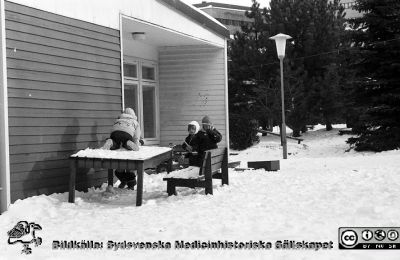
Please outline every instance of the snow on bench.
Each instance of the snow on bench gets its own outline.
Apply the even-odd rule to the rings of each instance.
[[[197,167],[191,166],[187,168],[180,170],[174,171],[168,174],[163,180],[167,182],[167,192],[169,196],[176,195],[176,187],[188,187],[192,188],[199,187],[205,188],[205,194],[213,194],[212,179],[222,179],[222,184],[229,184],[228,175],[228,165],[227,148],[225,147],[223,148],[219,148],[206,151],[204,154],[201,167]],[[221,168],[221,172],[219,171]]]

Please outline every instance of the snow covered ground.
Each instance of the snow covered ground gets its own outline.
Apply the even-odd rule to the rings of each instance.
[[[0,216],[0,259],[185,259],[384,259],[399,259],[399,250],[338,250],[338,227],[400,226],[400,150],[377,153],[344,152],[349,148],[345,141],[349,136],[338,136],[338,125],[333,131],[327,132],[320,126],[303,135],[304,141],[300,144],[288,139],[288,160],[280,160],[281,171],[267,172],[263,170],[229,171],[230,185],[221,187],[218,180],[214,182],[214,196],[204,196],[204,190],[177,188],[178,196],[167,197],[166,183],[161,180],[166,174],[146,175],[144,179],[144,202],[142,207],[134,207],[136,192],[116,188],[117,193],[113,195],[105,192],[105,186],[101,189],[90,189],[87,193],[77,192],[76,204],[67,203],[68,193],[37,196],[15,202],[6,213]],[[7,245],[7,232],[21,219],[41,225],[42,229],[35,233],[44,240],[37,248],[32,245],[32,254],[28,256],[21,254],[22,244]],[[255,146],[230,157],[231,161],[242,161],[241,167],[246,167],[246,161],[281,159],[282,155],[278,137],[266,136]],[[235,242],[261,241],[272,243],[273,249],[175,249],[175,241],[194,242],[222,241]],[[321,250],[299,249],[283,250],[274,248],[275,241],[288,239],[303,242],[333,242],[333,249]],[[107,241],[120,242],[152,242],[171,243],[171,249],[107,249]],[[52,249],[52,241],[83,241],[103,242],[103,249]]]

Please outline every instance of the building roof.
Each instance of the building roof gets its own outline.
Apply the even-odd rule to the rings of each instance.
[[[203,1],[203,2],[198,4],[194,4],[192,5],[198,8],[210,7],[215,7],[231,9],[244,10],[250,10],[250,7],[248,6],[233,5],[229,4],[213,2],[209,2]]]
[[[217,21],[215,21],[202,12],[178,0],[160,0],[163,2],[173,7],[179,11],[186,15],[192,19],[218,34],[228,38],[230,37],[230,33],[229,30],[222,25]]]

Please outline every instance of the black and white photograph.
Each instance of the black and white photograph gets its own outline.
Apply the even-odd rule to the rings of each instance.
[[[107,259],[286,259],[345,260],[400,259],[400,0],[394,0],[0,0],[0,259],[74,260]]]

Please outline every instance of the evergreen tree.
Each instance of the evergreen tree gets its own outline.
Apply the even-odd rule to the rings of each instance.
[[[300,130],[308,123],[325,122],[327,131],[332,129],[331,123],[340,112],[343,105],[340,102],[340,75],[337,69],[340,61],[338,55],[332,54],[332,50],[340,48],[344,32],[344,9],[339,5],[339,1],[315,0],[294,1],[290,0],[271,0],[270,7],[271,24],[275,25],[276,32],[282,32],[291,35],[294,40],[288,47],[286,57],[288,66],[286,74],[289,78],[286,84],[289,90],[287,98],[290,102],[288,109],[288,125],[294,130],[294,136],[300,135]],[[292,76],[290,71],[297,71]],[[326,53],[328,55],[320,55]]]
[[[249,18],[253,19],[253,23],[242,26],[242,32],[237,32],[234,36],[234,40],[230,41],[228,53],[230,58],[229,67],[229,95],[232,113],[237,113],[241,114],[247,112],[260,121],[266,121],[267,118],[275,118],[277,116],[274,110],[276,92],[272,83],[275,76],[275,71],[272,73],[269,67],[262,65],[277,62],[273,58],[272,52],[274,44],[269,38],[270,34],[266,26],[265,17],[266,9],[260,9],[259,4],[254,0],[250,10],[246,14]]]
[[[254,120],[255,118],[261,126],[265,127],[269,122],[273,121],[278,122],[279,113],[275,110],[280,104],[277,98],[280,93],[275,88],[274,80],[279,73],[276,71],[271,71],[270,65],[264,65],[278,62],[275,57],[274,43],[269,38],[271,35],[266,25],[266,9],[260,9],[259,4],[254,0],[250,10],[245,14],[255,22],[242,26],[242,32],[238,32],[234,35],[234,39],[229,42],[228,54],[229,58],[228,68],[229,78],[229,100],[230,134],[231,146],[237,149],[244,149],[252,145],[252,143],[256,138],[256,133],[248,130],[255,127]]]
[[[258,2],[254,0],[250,10],[246,15],[254,20],[254,23],[242,27],[242,32],[236,33],[233,40],[229,44],[228,54],[230,58],[229,65],[229,84],[230,118],[246,117],[250,119],[258,119],[264,127],[267,118],[274,121],[274,125],[281,124],[281,109],[279,61],[277,57],[275,43],[268,38],[278,33],[285,33],[292,36],[294,40],[287,43],[286,56],[284,61],[285,93],[285,110],[287,121],[287,125],[293,129],[293,135],[298,136],[306,124],[322,122],[326,122],[328,131],[331,127],[331,123],[337,115],[341,107],[340,102],[340,75],[338,71],[340,61],[337,54],[325,56],[319,55],[324,52],[329,52],[340,47],[342,37],[344,30],[343,8],[339,4],[339,0],[271,0],[269,9],[260,10]],[[237,125],[232,120],[231,125]]]
[[[357,51],[355,61],[353,65],[356,70],[357,81],[352,92],[354,95],[354,103],[357,109],[362,112],[357,123],[359,126],[352,129],[359,135],[348,140],[349,143],[355,145],[355,150],[366,150],[379,151],[400,148],[400,88],[399,84],[400,80],[400,1],[396,0],[382,0],[378,1],[366,0],[356,0],[355,9],[363,13],[362,17],[357,18],[350,20],[350,26],[353,31],[352,36],[353,43]]]

